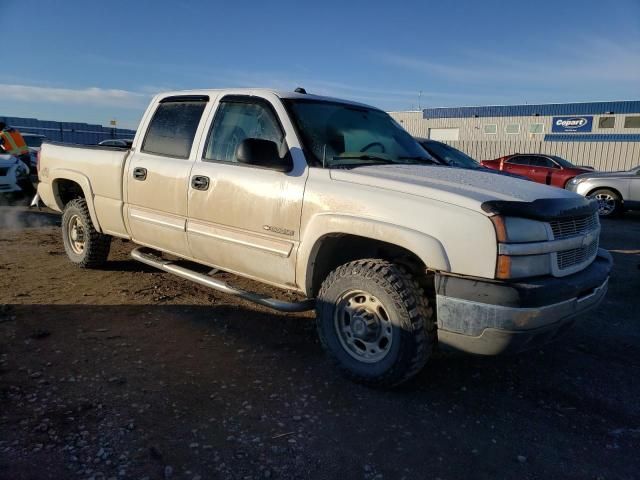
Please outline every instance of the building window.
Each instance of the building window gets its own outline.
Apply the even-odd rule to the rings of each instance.
[[[484,134],[488,134],[492,135],[493,134],[497,134],[497,124],[486,124],[483,129],[484,133]]]
[[[611,116],[607,116],[609,117],[600,117],[599,120],[598,127],[601,129],[605,129],[614,128],[615,126],[615,117]]]
[[[640,116],[627,116],[626,118],[625,116],[624,128],[640,128]]]
[[[505,127],[505,133],[508,134],[519,134],[520,132],[520,124],[507,124]]]
[[[532,134],[543,134],[544,132],[544,124],[542,123],[535,123],[529,125],[529,133]]]

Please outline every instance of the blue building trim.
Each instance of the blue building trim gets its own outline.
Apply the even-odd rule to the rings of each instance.
[[[101,125],[82,123],[49,121],[45,121],[32,118],[10,117],[0,115],[0,119],[10,126],[16,128],[23,133],[30,133],[44,135],[50,140],[71,143],[91,145],[95,145],[101,141],[114,138],[132,139],[136,135],[134,130],[105,127]]]
[[[423,119],[456,118],[526,116],[592,115],[598,115],[611,113],[618,114],[640,113],[640,101],[616,101],[614,102],[598,102],[551,104],[523,105],[503,106],[456,107],[428,108],[423,110]]]
[[[545,142],[640,142],[640,134],[547,134],[543,137]]]

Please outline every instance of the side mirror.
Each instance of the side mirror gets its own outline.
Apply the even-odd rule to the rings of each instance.
[[[274,141],[252,138],[247,138],[240,143],[236,150],[236,159],[240,163],[283,172],[289,172],[293,167],[293,163],[291,159],[288,155],[281,159],[278,146]]]

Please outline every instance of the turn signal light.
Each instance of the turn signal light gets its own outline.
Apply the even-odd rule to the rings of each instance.
[[[499,255],[498,257],[496,271],[496,279],[509,279],[511,276],[511,260],[512,260],[510,256],[503,255]]]

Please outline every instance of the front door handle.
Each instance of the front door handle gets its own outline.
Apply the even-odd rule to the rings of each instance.
[[[210,182],[209,177],[196,175],[198,176],[196,176],[192,177],[191,184],[192,187],[197,190],[207,190],[209,187]]]
[[[147,174],[147,168],[137,167],[133,169],[133,178],[137,180],[142,181],[146,180]]]

